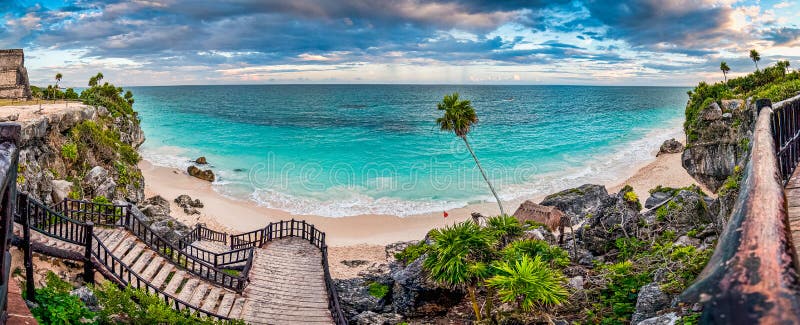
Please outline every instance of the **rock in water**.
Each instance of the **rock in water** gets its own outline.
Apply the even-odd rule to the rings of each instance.
[[[683,151],[683,147],[684,147],[681,143],[673,138],[669,140],[667,140],[662,144],[658,153],[657,156],[663,154],[669,154],[680,153]]]
[[[214,173],[210,170],[201,170],[200,168],[193,166],[189,166],[187,170],[188,174],[194,177],[211,182],[214,182],[215,178],[215,177]]]
[[[207,164],[207,160],[206,157],[202,156],[200,157],[198,157],[195,161],[195,163],[200,164]]]
[[[117,185],[107,170],[100,166],[94,166],[86,175],[83,180],[84,187],[88,187],[92,196],[103,196],[109,199],[113,199],[114,197]]]

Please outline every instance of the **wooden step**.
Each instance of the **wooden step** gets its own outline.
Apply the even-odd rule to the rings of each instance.
[[[156,255],[141,274],[142,276],[152,282],[155,280],[157,273],[161,268],[164,261],[164,259]]]
[[[188,299],[187,301],[193,306],[200,307],[205,297],[209,292],[209,286],[204,283],[200,283]]]
[[[135,244],[133,248],[127,252],[122,259],[122,262],[129,266],[133,264],[145,248],[144,244],[139,242]]]
[[[183,281],[186,276],[185,272],[181,270],[177,270],[172,276],[172,277],[167,284],[164,290],[164,292],[174,295],[181,285]]]
[[[154,252],[150,250],[144,251],[131,268],[133,272],[140,274],[141,276],[149,281],[151,277],[144,276],[143,271],[148,264],[152,263],[153,259]]]
[[[194,292],[201,282],[196,278],[190,278],[179,290],[177,293],[179,294],[178,298],[185,302],[189,302],[191,299]]]
[[[223,315],[227,315],[231,313],[230,312],[237,294],[236,294],[232,292],[226,292],[223,296],[222,300],[220,302],[219,307],[217,310],[217,314]]]
[[[228,316],[230,318],[241,319],[242,310],[245,302],[247,298],[241,297],[237,297],[233,304]]]
[[[207,296],[199,307],[203,310],[211,312],[215,312],[215,308],[220,298],[222,292],[221,288],[215,286],[211,288]]]

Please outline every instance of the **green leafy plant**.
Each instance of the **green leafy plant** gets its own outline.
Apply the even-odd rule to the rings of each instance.
[[[378,282],[373,282],[368,285],[368,291],[370,295],[376,298],[381,299],[385,297],[389,292],[390,290],[389,286],[386,285]]]
[[[419,242],[408,246],[402,250],[394,254],[394,258],[406,265],[416,260],[424,254],[429,250],[429,246],[423,241]]]
[[[75,162],[77,160],[78,156],[78,149],[76,144],[72,142],[67,142],[62,145],[61,150],[61,154],[63,158],[71,162]]]
[[[535,257],[539,257],[543,262],[547,262],[551,267],[562,268],[568,266],[570,262],[568,253],[564,250],[557,246],[550,246],[546,241],[529,239],[527,240],[521,240],[512,242],[501,251],[502,254],[505,260],[510,261],[520,260],[524,257],[534,258]]]
[[[40,324],[78,324],[87,322],[92,323],[95,316],[77,296],[70,295],[69,292],[73,289],[72,285],[58,277],[55,273],[48,271],[45,277],[45,287],[35,289],[35,298],[38,306],[31,309],[31,312]]]
[[[512,216],[502,215],[488,218],[486,230],[490,232],[494,236],[501,247],[505,246],[512,240],[519,237],[524,233],[524,229],[517,219]]]
[[[501,301],[506,302],[516,302],[523,311],[530,311],[536,306],[546,306],[560,304],[566,300],[568,293],[563,286],[566,280],[560,272],[549,268],[538,256],[532,259],[524,254],[521,259],[498,262],[493,265],[498,274],[486,280],[488,286],[496,289]]]
[[[486,263],[491,253],[494,242],[494,237],[471,221],[467,221],[432,231],[431,236],[434,241],[427,258],[422,265],[429,272],[431,279],[438,283],[455,288],[466,287],[473,310],[477,320],[481,321],[482,317],[476,296],[477,287],[489,274],[489,269]]]

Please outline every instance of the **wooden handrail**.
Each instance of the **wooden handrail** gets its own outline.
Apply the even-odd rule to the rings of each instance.
[[[758,105],[759,111],[754,131],[750,159],[745,169],[741,187],[733,212],[710,260],[698,278],[680,297],[683,302],[702,302],[704,306],[701,323],[750,324],[800,324],[800,289],[794,261],[796,257],[789,234],[787,203],[784,193],[782,174],[778,161],[779,145],[789,140],[783,131],[795,128],[789,123],[775,123],[773,109],[769,106]],[[785,116],[782,111],[777,116]]]

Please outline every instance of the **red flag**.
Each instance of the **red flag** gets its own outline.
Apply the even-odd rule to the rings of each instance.
[[[446,218],[450,215],[445,211],[443,211],[443,217]]]

